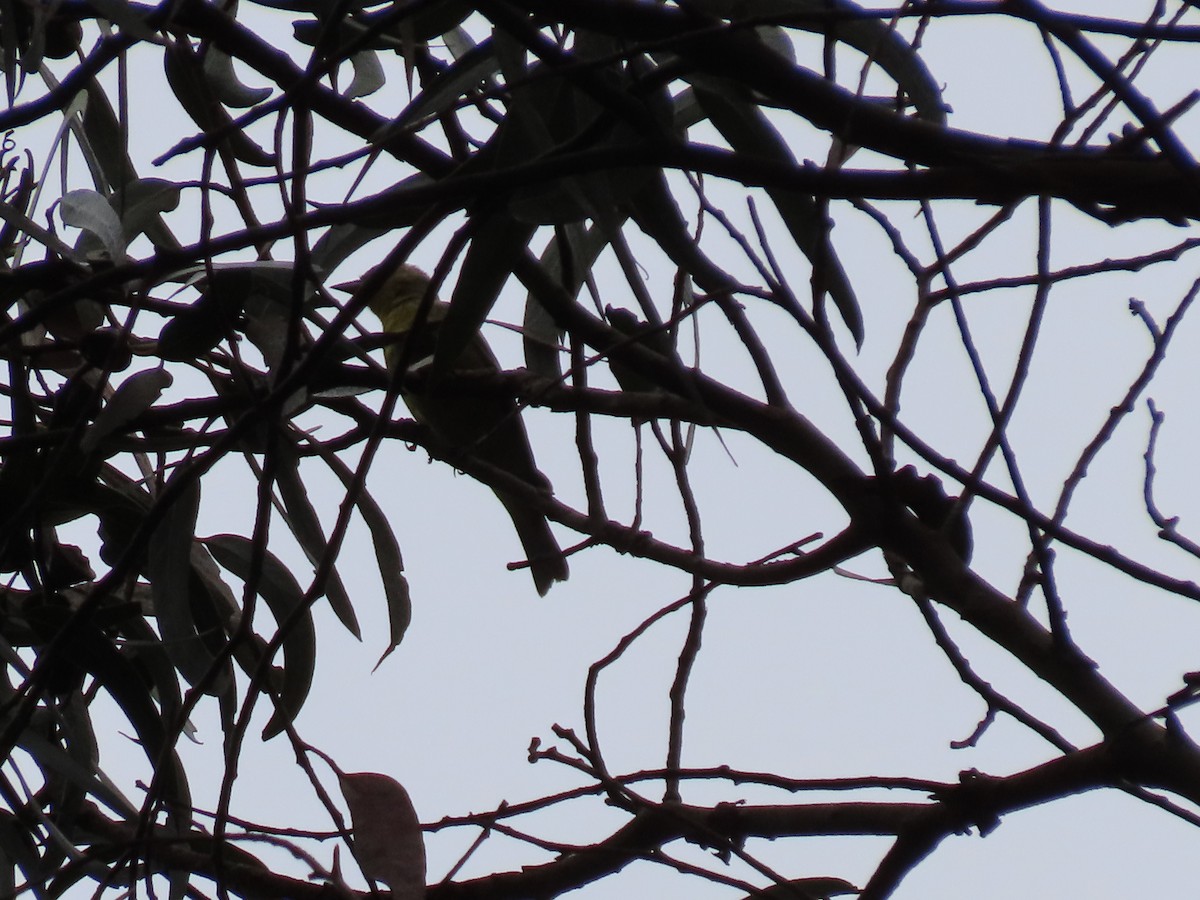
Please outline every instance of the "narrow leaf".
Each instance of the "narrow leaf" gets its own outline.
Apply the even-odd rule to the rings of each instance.
[[[286,511],[288,526],[311,563],[316,567],[330,550],[317,513],[309,498],[298,469],[299,459],[295,453],[288,453],[285,458],[281,458],[277,471],[277,483]],[[361,640],[361,629],[349,595],[335,566],[331,566],[324,589],[324,593],[337,617],[354,637]]]
[[[512,272],[516,259],[524,253],[535,231],[534,225],[517,221],[505,212],[497,211],[479,213],[472,222],[472,239],[450,299],[450,307],[440,329],[433,370],[438,374],[448,373],[464,348],[474,339]]]
[[[258,594],[265,600],[280,629],[287,629],[282,639],[284,661],[282,682],[276,710],[263,731],[264,741],[279,734],[296,716],[305,702],[311,686],[316,654],[316,633],[310,608],[306,601],[305,593],[291,573],[277,557],[268,550],[263,550],[260,570],[254,585]],[[224,534],[206,538],[203,542],[219,564],[244,581],[251,579],[254,550],[253,541],[240,535]]]
[[[199,686],[216,663],[216,659],[200,636],[192,604],[192,583],[191,552],[200,498],[199,482],[191,481],[167,513],[150,540],[148,550],[148,572],[159,630],[165,647],[177,669],[192,686]],[[226,688],[226,677],[224,670],[205,684],[208,693],[219,694]],[[178,478],[178,473],[167,484]]]

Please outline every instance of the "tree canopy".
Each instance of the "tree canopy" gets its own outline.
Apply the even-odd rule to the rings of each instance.
[[[903,896],[963,833],[991,836],[1038,808],[1115,794],[1186,836],[1151,858],[1189,860],[1200,797],[1194,564],[1195,328],[1190,325],[1200,188],[1191,70],[1200,28],[1190,3],[1114,4],[1118,18],[1022,0],[860,6],[846,0],[55,0],[0,0],[6,136],[0,156],[4,431],[0,432],[0,693],[0,895],[330,896],[520,897],[666,895],[753,897]],[[548,520],[572,570],[539,601],[513,523]],[[367,308],[386,276],[404,263],[425,269],[407,330],[384,333]],[[490,766],[530,761],[531,793],[439,794],[488,782]],[[405,735],[387,772],[364,772],[340,739],[384,746],[393,727]],[[522,442],[523,422],[536,469],[484,451],[493,433]],[[429,407],[463,411],[473,427],[448,427]],[[338,736],[339,704],[364,730]],[[987,886],[965,877],[958,892],[983,898]],[[526,748],[506,737],[532,723]]]

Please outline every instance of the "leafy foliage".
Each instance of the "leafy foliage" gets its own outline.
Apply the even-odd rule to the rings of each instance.
[[[899,409],[907,372],[937,306],[958,316],[969,296],[1020,285],[1036,289],[1031,336],[1051,288],[1075,278],[1134,272],[1193,252],[1194,240],[1062,271],[1047,262],[1051,208],[1103,226],[1189,222],[1200,215],[1196,166],[1176,129],[1194,96],[1161,113],[1132,83],[1145,60],[1195,33],[1162,13],[1146,24],[1067,15],[1026,0],[986,11],[1034,23],[1050,46],[1091,70],[1095,93],[1077,103],[1063,74],[1061,128],[1047,137],[996,137],[958,128],[919,41],[972,4],[905,4],[888,17],[842,0],[692,0],[675,3],[521,0],[171,2],[0,0],[0,51],[8,100],[0,175],[5,433],[0,443],[0,646],[5,658],[0,756],[2,895],[55,896],[92,878],[108,891],[160,877],[176,898],[209,880],[236,896],[314,897],[343,878],[290,842],[323,884],[271,869],[228,835],[228,790],[209,822],[197,813],[179,748],[197,708],[216,708],[231,773],[258,704],[271,707],[261,741],[289,741],[302,761],[312,749],[295,725],[314,680],[324,612],[357,638],[363,601],[343,583],[339,555],[352,520],[369,527],[391,629],[382,656],[401,646],[414,610],[399,542],[364,480],[381,441],[401,438],[484,483],[521,488],[392,410],[397,386],[372,353],[385,341],[357,324],[366,298],[330,292],[335,271],[362,272],[360,252],[398,264],[422,255],[450,305],[431,364],[398,374],[448,391],[500,393],[572,417],[582,502],[529,493],[549,518],[582,536],[584,555],[603,545],[689,576],[691,591],[629,632],[628,645],[659,617],[684,609],[691,627],[677,659],[664,768],[625,779],[610,771],[598,744],[592,681],[581,734],[560,727],[555,747],[531,746],[530,758],[568,764],[628,820],[609,837],[545,864],[437,886],[434,896],[558,896],[686,841],[749,864],[752,881],[695,866],[693,873],[760,896],[815,897],[854,891],[834,872],[773,872],[755,862],[747,841],[819,834],[885,834],[895,838],[859,896],[884,897],[946,836],[1082,790],[1118,785],[1144,799],[1156,788],[1200,804],[1200,756],[1174,718],[1195,696],[1193,682],[1148,710],[1122,695],[1073,642],[1055,580],[1053,545],[1069,546],[1137,583],[1198,601],[1198,587],[1063,525],[1072,493],[1120,420],[1118,411],[1082,454],[1049,514],[1024,489],[1008,433],[1033,341],[1017,351],[1011,392],[988,400],[987,438],[969,465],[909,428]],[[817,786],[779,775],[685,770],[682,757],[684,700],[712,592],[727,585],[784,585],[831,572],[872,550],[927,620],[944,654],[988,708],[971,744],[1004,712],[1052,748],[1042,765],[1005,778],[965,774],[959,784],[883,778],[835,787],[919,790],[915,802],[684,804],[687,782],[723,778],[802,791]],[[737,435],[809,476],[813,496],[837,503],[841,525],[810,521],[749,564],[713,553],[688,464],[697,428]],[[854,356],[871,338],[872,312],[834,225],[845,208],[859,211],[884,235],[911,278],[909,321],[880,389]],[[592,429],[612,419],[632,422],[668,463],[687,528],[680,545],[644,530],[641,468],[633,517],[611,513]],[[979,678],[940,622],[951,611],[1074,705],[1101,737],[1084,749]],[[480,377],[448,370],[516,282],[524,288],[524,368]],[[971,506],[1003,512],[1028,532],[1026,579],[1011,597],[972,570]],[[1023,208],[1038,206],[1038,271],[961,284],[953,268]],[[140,796],[106,775],[98,749],[113,729],[96,711],[98,697],[118,706],[148,762]],[[788,372],[793,354],[820,361],[859,445],[808,418]],[[1141,375],[1113,410],[1130,410],[1160,364],[1194,289],[1162,325],[1135,303],[1155,344]],[[224,510],[217,534],[202,526],[234,464],[258,486],[251,519]],[[985,223],[943,247],[933,210],[962,199],[988,207]],[[513,819],[562,801],[553,796],[456,824],[518,833]],[[390,856],[421,857],[419,843],[391,848],[373,830],[367,875],[384,881]],[[1146,513],[1165,538],[1192,555],[1198,551],[1156,507],[1148,468]],[[726,352],[702,355],[712,334],[750,362],[750,387],[728,374]],[[1095,50],[1095,32],[1126,42],[1117,63]],[[339,499],[310,490],[318,469],[344,489]],[[919,251],[904,220],[915,208],[928,226]],[[619,272],[636,311],[608,304]],[[365,800],[346,794],[360,833]],[[798,147],[823,146],[824,162],[801,158]],[[651,801],[637,782],[661,784],[663,800]],[[1122,134],[1095,139],[1110,121]]]

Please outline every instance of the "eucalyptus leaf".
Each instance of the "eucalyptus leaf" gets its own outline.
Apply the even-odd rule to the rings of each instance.
[[[272,167],[275,159],[239,129],[233,126],[232,119],[226,110],[218,103],[205,79],[195,52],[186,42],[177,41],[164,49],[164,70],[169,86],[182,107],[206,135],[218,135],[237,159],[251,166]]]
[[[476,336],[512,272],[516,261],[526,250],[536,230],[532,224],[515,220],[506,212],[498,210],[476,214],[471,223],[472,238],[451,296],[449,308],[440,328],[433,366],[436,374],[448,373],[461,352]]]
[[[376,51],[370,50],[364,50],[354,54],[351,58],[352,69],[354,74],[350,84],[343,90],[343,95],[350,99],[356,99],[374,94],[386,84],[386,76],[385,71],[378,58]]]
[[[123,262],[126,252],[125,234],[119,218],[105,197],[96,191],[87,189],[77,189],[66,193],[61,200],[60,215],[64,224],[81,229],[94,237],[105,255],[101,258],[114,262]]]
[[[330,550],[318,516],[299,473],[299,457],[291,446],[280,450],[281,459],[277,468],[277,483],[290,530],[315,568]],[[325,586],[325,595],[337,617],[354,637],[361,640],[361,630],[350,598],[336,567],[331,564]]]
[[[203,58],[202,69],[214,96],[222,105],[235,108],[249,108],[270,97],[272,92],[270,88],[253,88],[242,83],[235,72],[232,62],[232,58],[218,47],[214,45],[207,48]]]
[[[264,741],[279,734],[298,714],[310,690],[316,659],[316,633],[310,608],[304,591],[291,573],[277,557],[268,550],[261,549],[259,572],[254,571],[255,548],[252,540],[236,534],[221,534],[204,539],[203,543],[221,566],[247,583],[255,575],[253,586],[267,604],[281,632],[286,628],[281,641],[284,659],[282,685],[276,709],[263,731]]]
[[[608,245],[608,229],[597,225],[586,228],[580,223],[570,223],[557,228],[555,238],[548,243],[541,257],[542,266],[564,289],[569,296],[576,297],[600,254]],[[552,378],[561,376],[560,353],[561,332],[551,315],[532,293],[527,294],[522,331],[526,367],[532,372]]]
[[[835,252],[828,235],[831,225],[821,206],[810,196],[795,190],[767,187],[767,192],[797,246],[812,262],[814,282],[820,294],[828,293],[855,341],[856,346],[861,346],[865,336],[861,309],[852,286]],[[693,85],[696,97],[705,114],[734,150],[749,157],[756,157],[796,165],[787,143],[759,108],[744,96],[740,90],[723,79],[698,78]]]
[[[198,632],[206,626],[197,622],[193,601],[203,604],[206,600],[200,591],[193,592],[191,558],[195,527],[200,501],[200,487],[197,481],[189,480],[152,535],[148,549],[148,572],[159,630],[166,650],[178,670],[191,685],[212,694],[221,694],[228,686],[227,674]],[[168,489],[178,479],[187,475],[177,472],[167,483]]]
[[[356,506],[370,533],[387,605],[389,618],[389,642],[376,666],[380,664],[401,642],[412,619],[412,602],[407,580],[403,574],[404,566],[401,550],[388,516],[366,490],[362,489],[357,493]],[[324,453],[321,457],[348,490],[355,485],[355,475],[335,453]]]
[[[152,407],[164,390],[172,384],[174,378],[166,369],[154,368],[133,374],[122,383],[102,409],[91,428],[87,430],[81,441],[81,449],[86,453],[92,452],[101,441],[119,430]]]

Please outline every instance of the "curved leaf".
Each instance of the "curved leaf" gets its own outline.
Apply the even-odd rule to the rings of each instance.
[[[198,591],[193,594],[191,556],[200,498],[199,482],[190,480],[150,538],[147,556],[147,572],[151,585],[156,618],[164,646],[177,669],[193,687],[204,685],[204,691],[213,694],[221,694],[229,684],[226,667],[219,664],[201,635],[196,616],[201,607],[193,608],[193,596],[199,605],[208,600]],[[167,488],[181,476],[177,473],[167,483]],[[214,668],[218,670],[213,678],[208,675]]]
[[[749,19],[767,22],[776,19],[786,23],[786,27],[825,34],[860,51],[889,75],[912,103],[919,117],[935,123],[944,123],[948,108],[943,99],[940,85],[928,69],[923,58],[887,20],[862,14],[862,8],[849,0],[720,0],[695,0],[694,5],[698,10],[735,21]],[[844,16],[829,16],[832,10],[843,10]],[[815,13],[820,17],[805,17]]]
[[[129,242],[144,232],[158,243],[157,233],[165,230],[161,217],[162,213],[176,209],[180,201],[181,191],[178,185],[164,179],[146,178],[128,182],[110,196],[110,203],[119,215],[125,240]]]
[[[469,91],[485,82],[499,71],[499,64],[492,39],[487,39],[475,45],[448,68],[442,71],[420,91],[389,126],[392,131],[414,127],[426,119],[434,117],[455,108]]]
[[[179,242],[163,221],[160,213],[176,208],[178,201],[178,188],[170,182],[160,179],[138,179],[133,162],[125,150],[126,144],[122,137],[122,128],[104,91],[92,83],[81,95],[87,102],[82,114],[82,132],[79,141],[81,151],[86,155],[99,180],[112,188],[127,242],[143,232],[158,249],[178,249]]]
[[[635,55],[624,68],[611,63],[589,67],[583,77],[573,68],[574,78],[547,65],[525,66],[525,46],[498,33],[495,42],[499,62],[511,94],[509,110],[489,144],[489,152],[478,158],[501,168],[523,166],[566,150],[644,147],[654,131],[666,134],[672,129],[672,109],[663,85],[639,78],[646,62]],[[544,180],[515,188],[508,202],[514,218],[534,224],[561,224],[589,219],[612,220],[620,203],[634,195],[653,170],[645,166],[602,169]],[[572,54],[579,60],[620,58],[620,45],[612,39],[586,33],[579,36]],[[583,86],[575,82],[581,77],[587,78]]]
[[[309,604],[301,587],[283,563],[268,550],[263,550],[260,570],[254,584],[257,593],[264,599],[283,634],[282,643],[284,661],[282,679],[277,707],[262,734],[264,741],[276,735],[298,714],[310,690],[316,657],[316,633]],[[219,564],[247,583],[253,574],[254,543],[241,535],[221,534],[204,539],[203,543]]]
[[[387,516],[368,492],[363,488],[356,496],[356,506],[370,532],[384,590],[389,616],[389,642],[376,667],[399,645],[412,619],[412,604],[408,583],[403,573],[404,565],[400,547]],[[355,475],[335,453],[323,453],[321,457],[349,490],[355,483]]]
[[[571,297],[577,296],[600,253],[608,246],[607,229],[596,224],[585,230],[580,223],[572,223],[556,228],[556,237],[548,243],[541,257],[541,262],[546,271],[559,282]],[[559,346],[561,339],[561,332],[552,317],[531,292],[527,296],[522,331],[526,367],[532,372],[557,379],[561,374]],[[566,266],[569,272],[564,272],[564,255],[567,259]]]
[[[124,819],[135,819],[139,810],[120,791],[102,771],[95,767],[87,767],[74,758],[58,744],[51,741],[31,727],[23,731],[16,742],[18,746],[33,757],[39,767],[52,772],[91,794]]]
[[[168,83],[180,104],[205,134],[220,134],[235,157],[246,164],[259,167],[271,167],[275,160],[242,131],[232,126],[232,120],[227,111],[217,102],[204,78],[194,50],[183,42],[175,42],[164,49],[164,69]]]
[[[399,782],[389,776],[376,773],[339,773],[339,781],[352,821],[354,837],[354,854],[365,876],[390,887],[394,900],[417,900],[424,897],[426,868],[424,843],[419,821],[407,792]]]
[[[225,106],[236,108],[249,108],[271,96],[271,88],[252,88],[241,82],[233,67],[231,57],[217,46],[208,46],[205,52],[202,65],[203,72],[216,100]]]
[[[768,187],[766,190],[797,246],[810,260],[821,292],[829,294],[858,347],[865,337],[861,309],[854,291],[828,238],[830,224],[813,197],[794,190]],[[720,79],[696,79],[693,86],[696,98],[708,118],[735,151],[751,156],[796,164],[787,143],[757,106],[744,98],[740,89]]]
[[[451,296],[449,308],[440,328],[433,366],[434,374],[441,375],[449,372],[459,355],[478,333],[513,270],[516,259],[525,252],[536,229],[532,224],[517,221],[504,211],[496,210],[477,214],[471,221],[472,238]]]
[[[100,442],[144,413],[158,400],[164,390],[173,383],[173,377],[166,369],[156,368],[134,373],[120,385],[96,418],[94,423],[81,438],[80,446],[84,453],[91,453]]]
[[[294,452],[282,453],[277,470],[277,482],[284,505],[290,530],[314,567],[318,565],[329,549],[318,515],[309,498],[298,469],[299,459]],[[354,637],[361,640],[361,630],[352,603],[336,567],[331,565],[324,590],[331,607],[341,622]]]
[[[63,196],[60,208],[60,214],[64,224],[81,229],[91,236],[95,243],[92,250],[85,245],[81,247],[89,258],[93,257],[96,250],[102,250],[104,259],[114,262],[122,262],[126,252],[126,242],[120,220],[105,197],[94,190],[80,189],[70,191]]]
[[[30,829],[22,823],[8,810],[0,810],[0,889],[5,897],[18,897],[15,879],[13,875],[14,866],[20,869],[29,886],[33,887],[36,895],[40,892],[38,887],[45,876],[41,869],[39,855],[30,835]]]
[[[368,96],[376,92],[386,84],[386,75],[375,51],[365,50],[354,54],[351,58],[351,62],[354,74],[350,84],[342,91],[345,97],[352,99]]]

